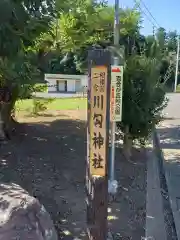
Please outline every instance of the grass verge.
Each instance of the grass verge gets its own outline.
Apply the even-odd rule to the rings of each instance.
[[[81,110],[86,109],[87,105],[87,98],[63,98],[61,99],[55,99],[50,103],[48,105],[48,110],[56,111],[61,110],[75,110],[79,109]],[[28,113],[32,111],[33,107],[33,99],[24,99],[26,100],[21,100],[17,101],[16,106],[16,110],[21,112],[26,112]],[[43,102],[43,99],[42,100]]]

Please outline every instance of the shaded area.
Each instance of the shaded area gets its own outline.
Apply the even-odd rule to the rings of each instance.
[[[30,195],[37,197],[51,215],[58,233],[60,239],[87,239],[86,230],[86,217],[85,194],[84,188],[85,184],[86,140],[86,126],[85,122],[71,119],[59,119],[52,121],[52,118],[42,118],[38,117],[36,121],[42,121],[22,125],[25,132],[23,135],[14,137],[12,141],[1,147],[0,159],[1,167],[1,172],[0,177],[2,182],[19,184],[23,188],[28,191]],[[115,201],[109,207],[109,225],[110,229],[114,234],[115,239],[140,239],[144,236],[146,203],[146,153],[143,149],[133,150],[133,158],[130,162],[126,160],[121,153],[121,149],[117,149],[116,156],[116,175],[119,182],[119,192]]]
[[[115,234],[114,235],[114,239],[122,239],[120,240],[128,239],[126,240],[132,239],[137,240],[145,237],[145,232],[146,210],[146,186],[147,158],[147,154],[146,149],[142,149],[133,149],[132,154],[132,158],[130,162],[126,160],[121,152],[121,149],[117,149],[116,154],[116,178],[119,183],[118,193],[115,202],[109,206],[110,208],[109,216],[112,216],[109,221],[109,226]]]
[[[68,232],[74,231],[73,236],[84,234],[83,231],[85,220],[85,214],[84,191],[85,161],[81,158],[85,156],[85,134],[84,123],[70,120],[58,120],[53,122],[49,122],[30,124],[26,127],[26,133],[24,137],[20,139],[14,139],[14,141],[1,148],[1,182],[13,182],[21,186],[28,191],[30,195],[37,197],[51,215],[60,236],[64,234],[71,234]]]

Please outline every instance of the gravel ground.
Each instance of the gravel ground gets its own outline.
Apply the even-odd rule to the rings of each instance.
[[[86,126],[84,113],[75,112],[64,112],[59,116],[53,117],[21,118],[20,120],[24,122],[23,127],[24,134],[15,137],[6,145],[1,147],[0,153],[1,167],[1,182],[10,182],[16,183],[28,191],[30,195],[37,197],[51,215],[57,230],[60,239],[87,239],[86,231],[86,218],[85,193],[84,189],[86,148]],[[115,201],[108,206],[112,210],[109,214],[109,227],[115,238],[124,240],[128,239],[139,240],[144,237],[145,231],[146,205],[146,151],[142,149],[137,150],[133,149],[133,159],[130,161],[125,160],[121,153],[121,149],[117,149],[116,156],[116,173],[117,179],[120,183],[117,196]]]

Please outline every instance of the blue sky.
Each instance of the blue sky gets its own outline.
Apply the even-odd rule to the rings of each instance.
[[[180,0],[143,0],[143,1],[146,5],[151,13],[154,17],[159,25],[168,30],[166,31],[173,30],[177,30],[179,34],[180,32]],[[146,15],[143,14],[144,21],[143,26],[144,24],[144,28],[142,29],[142,33],[146,35],[152,33],[152,23],[150,23]],[[119,0],[120,4],[120,7],[132,7],[134,4],[134,0]],[[153,20],[146,10],[141,3],[141,7],[144,12],[149,16],[149,18]],[[108,0],[109,4],[114,4],[115,0]]]

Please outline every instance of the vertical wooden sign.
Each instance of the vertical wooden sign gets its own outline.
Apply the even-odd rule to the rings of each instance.
[[[109,51],[99,49],[97,50],[90,51],[88,56],[89,60],[89,72],[88,95],[88,109],[87,132],[87,159],[86,178],[87,200],[87,220],[89,239],[98,240],[105,240],[107,237],[107,218],[108,196],[108,178],[107,173],[108,173],[109,141],[109,134],[110,112],[110,85],[111,67],[110,63],[111,61],[111,57]]]

